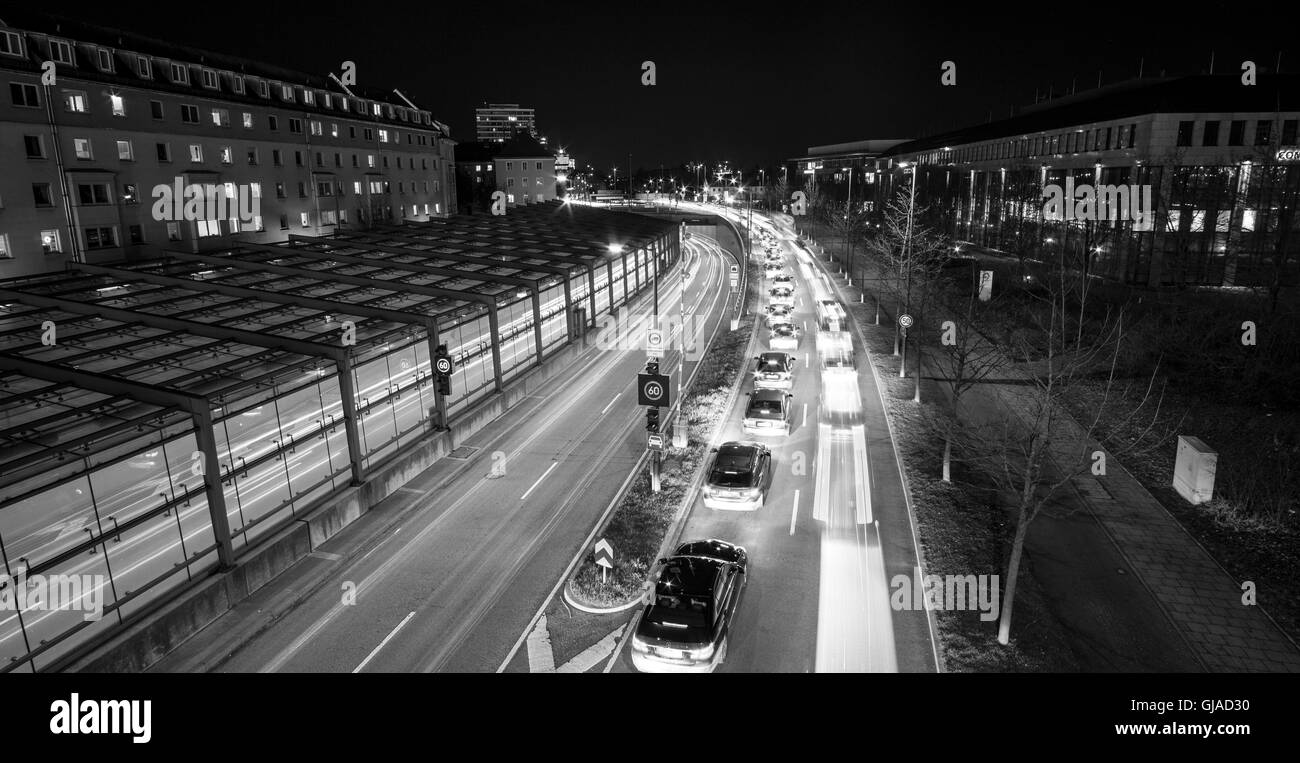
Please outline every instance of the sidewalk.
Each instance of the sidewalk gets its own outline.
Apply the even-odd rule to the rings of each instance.
[[[1135,477],[1108,453],[1106,475],[1086,473],[1072,480],[1070,492],[1063,500],[1087,511],[1100,525],[1119,554],[1125,559],[1204,668],[1213,672],[1300,672],[1300,649],[1259,606],[1242,605],[1242,585],[1225,570]],[[982,383],[962,397],[967,417],[997,419],[1026,410],[1025,398],[1033,392],[1023,383]],[[1063,435],[1053,438],[1052,458],[1058,465],[1074,459],[1080,451],[1101,449],[1097,444],[1084,442],[1085,429],[1067,415],[1060,415]],[[882,307],[882,325],[893,320],[893,311]],[[1064,545],[1057,550],[1064,556],[1079,550]],[[810,244],[810,250],[821,255],[820,248]],[[870,264],[874,276],[881,274]]]

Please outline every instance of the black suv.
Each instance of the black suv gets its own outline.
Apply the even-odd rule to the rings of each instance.
[[[747,551],[742,547],[715,539],[686,542],[679,545],[671,557],[658,560],[652,599],[647,603],[632,639],[632,659],[635,667],[642,672],[710,672],[725,660],[729,631],[747,577]]]
[[[703,490],[703,499],[705,506],[711,509],[756,510],[763,505],[772,481],[772,459],[770,451],[765,445],[755,442],[733,442],[724,443],[714,451],[714,457]]]

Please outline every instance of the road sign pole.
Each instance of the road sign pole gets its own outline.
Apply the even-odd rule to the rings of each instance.
[[[657,493],[661,491],[660,466],[661,453],[657,450],[652,453],[651,466],[651,484],[652,492]]]

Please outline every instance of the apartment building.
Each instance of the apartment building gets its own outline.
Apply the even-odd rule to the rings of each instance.
[[[558,198],[556,156],[531,135],[520,134],[503,144],[485,141],[458,145],[456,160],[458,190],[457,195],[460,200],[460,212],[467,214],[486,211],[490,208],[492,194],[497,191],[504,192],[507,208],[551,201]]]
[[[197,251],[230,246],[236,241],[271,244],[297,234],[316,235],[401,221],[443,218],[454,211],[454,145],[448,128],[426,111],[392,99],[383,91],[345,87],[326,76],[311,75],[71,21],[5,10],[0,15],[0,278],[61,269],[65,263],[149,258],[164,250]]]

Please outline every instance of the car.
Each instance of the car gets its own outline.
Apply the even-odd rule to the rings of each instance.
[[[793,307],[795,302],[794,292],[792,288],[787,286],[775,286],[769,290],[769,304],[787,305]]]
[[[800,342],[800,332],[792,323],[776,323],[769,330],[769,337],[768,342],[769,350],[797,350]]]
[[[744,548],[724,541],[711,539],[680,544],[672,556],[657,561],[652,585],[632,639],[632,662],[637,671],[653,673],[706,673],[714,670],[725,661],[729,634],[747,578],[747,553]]]
[[[756,435],[789,435],[791,428],[792,395],[784,391],[773,389],[757,389],[749,393],[749,399],[742,423],[742,431],[747,434]]]
[[[787,271],[773,277],[773,281],[774,285],[788,285],[793,289],[794,283],[794,276]]]
[[[769,329],[779,323],[790,323],[793,311],[791,306],[784,304],[769,304],[766,320]]]
[[[756,364],[753,372],[755,389],[777,389],[790,390],[793,385],[793,378],[794,358],[785,352],[765,352],[755,358]]]
[[[716,448],[702,491],[704,506],[716,510],[736,510],[751,511],[761,509],[771,485],[773,468],[771,452],[764,444],[750,441],[729,441]]]
[[[772,279],[786,272],[783,264],[773,263],[768,262],[765,266],[764,274],[767,279]]]

